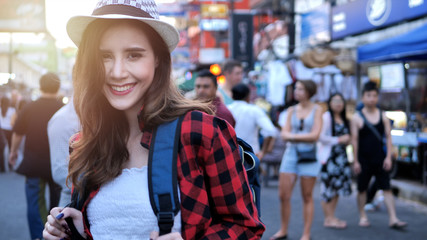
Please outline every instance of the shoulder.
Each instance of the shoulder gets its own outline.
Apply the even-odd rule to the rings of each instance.
[[[201,131],[205,133],[207,133],[215,128],[223,129],[226,128],[230,128],[229,124],[224,120],[220,118],[214,116],[200,111],[191,111],[187,113],[186,113],[183,119],[182,126],[183,127],[188,128],[192,131]]]
[[[379,110],[381,115],[383,119],[384,120],[388,119],[387,114],[386,116],[386,111],[384,111],[380,109]]]
[[[316,112],[320,113],[323,113],[323,109],[319,104],[315,103],[313,104],[313,108]]]
[[[325,111],[322,115],[323,122],[324,121],[331,121],[331,115],[329,111]]]
[[[213,140],[220,135],[226,135],[229,137],[236,136],[233,128],[228,122],[224,120],[200,111],[191,111],[186,113],[183,119],[181,126],[181,138],[185,143],[190,144],[197,143],[201,144],[204,143],[208,144]]]
[[[363,119],[360,113],[360,111],[355,111],[355,112],[352,116],[350,121],[353,123],[360,124],[363,122]]]

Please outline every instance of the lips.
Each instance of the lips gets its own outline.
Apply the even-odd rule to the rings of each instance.
[[[130,83],[132,84],[118,85],[110,85],[110,89],[113,94],[118,95],[125,95],[131,92],[136,84],[137,83]]]

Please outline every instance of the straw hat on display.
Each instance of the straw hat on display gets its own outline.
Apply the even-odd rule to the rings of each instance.
[[[345,74],[354,75],[356,70],[356,62],[351,53],[350,49],[341,49],[339,54],[335,57],[334,61],[336,66],[340,69],[343,74]]]
[[[320,48],[314,48],[316,49],[311,49],[304,52],[300,57],[300,59],[306,67],[311,68],[321,68],[329,65],[333,63],[333,60],[336,54],[335,53],[332,49]]]
[[[79,46],[83,34],[89,24],[98,19],[132,19],[141,21],[153,28],[162,38],[165,42],[170,52],[174,50],[179,41],[179,33],[175,27],[163,21],[159,20],[159,15],[157,6],[154,0],[99,0],[91,15],[85,16],[75,16],[70,19],[67,24],[67,31],[69,36],[74,43]]]

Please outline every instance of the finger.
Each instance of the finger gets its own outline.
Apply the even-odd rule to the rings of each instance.
[[[62,210],[62,211],[55,216],[59,218],[60,219],[64,219],[68,217],[70,217],[74,220],[82,220],[82,213],[78,210],[74,208],[67,207],[63,209]],[[63,214],[60,214],[61,213]]]
[[[52,225],[48,222],[46,222],[45,227],[45,231],[51,235],[56,237],[63,238],[68,237],[68,235],[64,232],[63,228],[58,228],[57,226],[53,225]]]
[[[46,229],[46,227],[43,231],[42,236],[43,234],[43,239],[48,239],[46,240],[51,239],[58,239],[58,237],[56,236],[51,235]]]
[[[59,207],[55,207],[51,209],[50,214],[50,215],[55,216],[57,216],[59,213],[60,215],[60,213],[63,209]]]
[[[53,227],[56,228],[61,231],[64,232],[65,232],[67,228],[68,230],[68,226],[66,226],[66,223],[63,223],[58,221],[51,215],[50,214],[47,218],[47,223],[46,221],[45,228],[47,224],[48,224]]]
[[[159,237],[159,233],[156,231],[154,231],[150,233],[150,240],[154,240],[158,238]]]

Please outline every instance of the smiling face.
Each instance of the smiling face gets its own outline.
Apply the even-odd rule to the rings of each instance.
[[[112,26],[105,31],[101,38],[99,49],[102,57],[105,71],[105,82],[103,86],[103,93],[111,105],[118,110],[129,111],[139,111],[142,105],[142,98],[152,83],[154,78],[155,70],[157,66],[157,60],[147,35],[138,25],[125,22]]]

